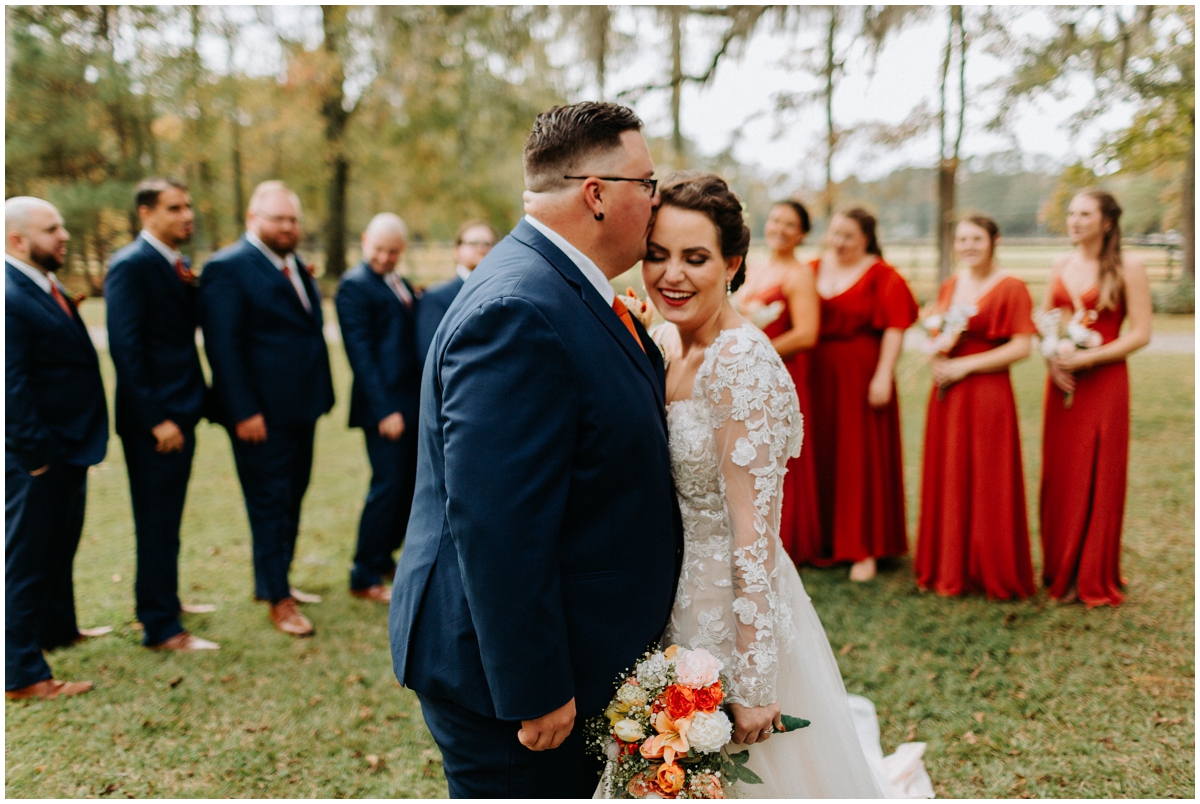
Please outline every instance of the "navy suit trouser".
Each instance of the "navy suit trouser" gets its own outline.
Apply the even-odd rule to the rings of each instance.
[[[400,439],[390,441],[368,427],[364,429],[367,451],[372,469],[372,477],[360,520],[357,547],[350,576],[350,589],[361,590],[381,583],[384,577],[391,579],[396,567],[393,553],[402,545],[412,505],[416,478],[417,444],[415,422],[411,422]]]
[[[5,690],[19,689],[53,677],[41,651],[72,644],[79,636],[75,611],[72,570],[84,522],[87,468],[57,463],[35,478],[24,470],[13,456],[6,453],[6,568],[5,589],[6,661]]]
[[[235,461],[243,492],[252,534],[252,548],[256,597],[275,602],[290,596],[289,572],[293,558],[299,526],[301,505],[310,480],[315,425],[284,427],[267,423],[267,441],[254,445],[239,440],[231,428],[230,433]]]
[[[157,645],[182,632],[178,591],[178,560],[180,548],[180,527],[195,449],[194,429],[184,429],[184,447],[180,451],[164,454],[156,452],[156,439],[149,432],[121,436],[129,479],[137,546],[137,570],[135,592],[137,618],[144,625],[143,641],[144,645]]]
[[[557,749],[533,752],[516,739],[522,723],[501,720],[480,715],[446,699],[417,693],[425,722],[441,751],[450,797],[487,799],[506,798],[558,798],[581,799],[592,798],[603,764],[586,753],[583,735],[583,718],[577,717],[573,731]]]

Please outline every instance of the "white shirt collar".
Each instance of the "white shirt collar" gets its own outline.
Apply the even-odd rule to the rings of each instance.
[[[7,261],[37,284],[40,288],[48,294],[51,294],[51,280],[47,274],[9,254],[5,254],[5,260]]]
[[[157,238],[146,229],[142,229],[139,236],[163,256],[172,267],[176,266],[177,262],[181,260],[182,256],[179,251],[171,248]]]
[[[616,294],[608,279],[593,261],[559,234],[532,216],[527,214],[523,217],[528,223],[540,232],[564,253],[579,269],[588,282],[595,287],[608,306],[612,306]]]
[[[456,274],[464,283],[473,271],[460,264],[455,267]]]
[[[284,266],[287,265],[295,272],[297,268],[295,258],[293,253],[289,253],[286,257],[281,256],[269,247],[255,234],[251,231],[247,230],[245,235],[248,242],[260,250],[277,269],[282,271]]]

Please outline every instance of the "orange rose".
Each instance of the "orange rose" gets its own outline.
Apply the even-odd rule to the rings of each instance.
[[[694,700],[696,709],[703,712],[710,713],[715,712],[717,708],[722,702],[724,697],[722,688],[719,682],[717,684],[698,690],[694,691]]]
[[[672,794],[677,792],[682,789],[686,776],[685,771],[675,763],[665,763],[660,766],[656,775],[656,780],[659,786],[667,793]]]
[[[671,685],[664,692],[664,701],[667,713],[674,720],[690,716],[697,708],[696,691],[679,685]]]

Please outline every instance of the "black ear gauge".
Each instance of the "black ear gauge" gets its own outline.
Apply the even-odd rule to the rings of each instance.
[[[604,213],[600,212],[602,213],[596,213],[594,214],[594,218],[596,221],[600,221],[604,220]]]

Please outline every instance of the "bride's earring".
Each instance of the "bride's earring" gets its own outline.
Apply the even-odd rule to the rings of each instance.
[[[728,278],[727,283],[727,296],[732,296],[732,280]]]

